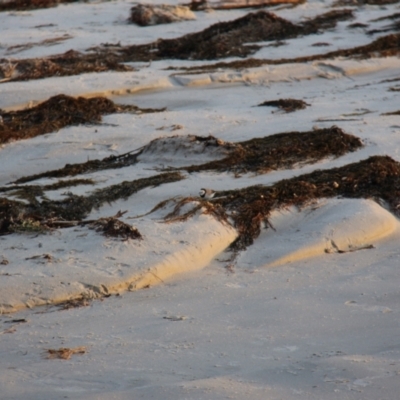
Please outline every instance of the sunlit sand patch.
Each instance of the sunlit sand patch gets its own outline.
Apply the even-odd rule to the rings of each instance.
[[[360,199],[336,199],[322,199],[317,203],[300,211],[294,207],[283,210],[276,210],[271,214],[270,222],[274,229],[267,230],[261,235],[247,253],[241,256],[238,263],[250,264],[256,266],[274,267],[296,262],[325,254],[353,252],[359,250],[372,251],[376,244],[383,240],[400,231],[400,222],[394,215],[372,200]]]
[[[27,241],[16,235],[9,235],[3,243],[6,249],[4,253],[9,263],[0,267],[4,275],[0,283],[0,313],[14,312],[22,308],[61,303],[69,300],[98,298],[127,290],[131,291],[159,284],[177,274],[203,268],[235,239],[237,234],[233,228],[206,215],[198,215],[189,221],[172,224],[161,223],[151,219],[141,219],[134,221],[143,236],[143,240],[119,240],[106,238],[85,227],[64,229],[50,235],[31,237]]]

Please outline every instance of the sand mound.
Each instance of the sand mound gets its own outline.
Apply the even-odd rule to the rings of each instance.
[[[225,156],[236,147],[234,144],[220,140],[212,136],[205,137],[193,135],[176,136],[156,138],[143,148],[140,154],[137,158],[139,162],[149,163],[157,165],[173,166],[176,167],[187,165],[188,163],[195,164],[201,164],[205,161],[219,159]]]
[[[219,253],[225,249],[236,237],[234,229],[225,224],[220,223],[210,216],[201,215],[188,222],[175,224],[158,223],[152,220],[135,220],[138,228],[143,236],[143,240],[119,240],[106,238],[85,227],[65,229],[46,236],[29,237],[29,240],[24,240],[19,236],[8,236],[9,247],[2,254],[7,263],[2,263],[0,286],[0,313],[13,312],[26,307],[58,303],[73,299],[85,299],[101,297],[113,293],[153,286],[176,274],[204,267]]]
[[[377,242],[392,235],[400,226],[398,219],[374,201],[362,199],[358,200],[350,199],[336,199],[321,200],[318,205],[308,207],[300,212],[294,207],[285,210],[275,211],[271,214],[270,221],[276,231],[270,229],[260,236],[251,248],[248,253],[243,255],[240,260],[246,262],[253,256],[257,261],[258,265],[273,267],[290,263],[329,253],[342,253],[360,250],[370,251]]]

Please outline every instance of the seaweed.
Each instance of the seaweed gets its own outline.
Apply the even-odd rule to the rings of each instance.
[[[8,0],[4,2],[0,2],[0,12],[5,11],[18,10],[16,11],[30,10],[54,7],[61,3],[69,3],[76,2],[79,0]]]
[[[73,354],[85,354],[87,351],[85,346],[79,346],[81,347],[70,348],[48,349],[45,352],[47,360],[48,359],[58,359],[69,360]]]
[[[398,110],[396,111],[384,113],[380,114],[384,116],[400,115],[400,110]]]
[[[374,156],[367,159],[341,167],[324,170],[319,170],[292,178],[279,181],[271,186],[257,185],[235,190],[222,191],[218,192],[218,196],[208,201],[197,199],[197,207],[180,215],[183,206],[196,199],[192,198],[181,199],[177,202],[174,210],[165,217],[166,222],[180,221],[190,217],[199,210],[216,218],[221,221],[232,224],[238,232],[238,238],[230,245],[230,250],[235,251],[243,250],[250,246],[260,234],[263,227],[267,229],[271,226],[269,218],[273,210],[286,208],[292,206],[303,207],[321,198],[330,198],[340,196],[350,198],[363,198],[372,199],[379,202],[383,199],[395,214],[399,214],[400,202],[400,163],[387,156]],[[163,205],[167,204],[164,200]]]
[[[352,10],[344,9],[332,11],[308,20],[301,24],[295,24],[274,14],[261,10],[231,21],[217,23],[199,32],[192,33],[173,39],[160,39],[151,43],[140,45],[121,46],[120,44],[104,44],[100,46],[90,48],[84,53],[71,50],[65,53],[44,58],[30,59],[23,59],[13,63],[6,59],[0,59],[0,82],[35,79],[53,76],[62,76],[78,74],[86,72],[98,72],[110,70],[121,71],[130,71],[134,68],[124,64],[128,62],[148,62],[153,60],[172,59],[203,60],[231,57],[246,57],[261,49],[260,45],[252,44],[248,42],[273,41],[280,41],[304,35],[315,34],[323,30],[332,28],[339,20],[346,20],[353,17]]]
[[[117,156],[112,155],[100,160],[89,160],[83,163],[67,164],[62,168],[20,178],[13,182],[15,184],[20,184],[43,178],[50,178],[70,176],[98,171],[106,169],[113,169],[122,168],[133,165],[138,162],[138,157],[145,152],[153,150],[153,146],[157,147],[157,143],[161,141],[166,141],[169,139],[175,138],[178,136],[173,136],[169,138],[155,139],[145,146]],[[222,147],[228,151],[236,145],[224,142],[219,140],[212,136],[205,137],[194,135],[189,135],[190,143],[201,142],[204,148],[211,147]]]
[[[35,196],[42,193],[36,191],[36,186],[32,186],[34,192],[29,192],[29,187],[26,188],[24,194],[26,199],[30,199],[28,203],[20,201],[4,198],[0,198],[0,235],[3,235],[16,232],[43,232],[50,229],[67,227],[77,225],[82,223],[84,218],[94,209],[99,209],[104,203],[110,203],[119,199],[126,199],[135,193],[145,188],[150,186],[154,187],[163,184],[178,181],[185,178],[180,173],[176,172],[170,172],[136,180],[124,182],[100,189],[98,189],[86,196],[80,196],[69,193],[67,199],[61,200],[52,200],[44,199],[40,202]],[[115,226],[115,230],[125,231],[121,224],[120,227]],[[88,220],[86,223],[93,222]]]
[[[35,79],[40,79],[55,76],[68,76],[92,72],[117,71],[121,72],[134,71],[133,67],[121,63],[122,61],[111,52],[99,54],[85,54],[74,50],[70,50],[62,54],[42,58],[22,59],[12,62],[7,59],[0,59],[0,82],[21,81]]]
[[[321,30],[333,27],[337,21],[354,17],[351,10],[336,10],[311,19],[302,24],[295,24],[276,15],[265,11],[260,11],[248,14],[232,21],[222,22],[214,24],[200,32],[192,33],[173,39],[160,39],[156,42],[146,45],[126,47],[120,50],[124,61],[138,61],[137,57],[144,54],[147,58],[141,60],[149,60],[150,56],[153,60],[170,58],[177,59],[206,60],[229,57],[245,57],[256,52],[262,47],[258,45],[248,45],[249,42],[268,41],[273,41],[293,38],[303,35],[315,34]]]
[[[44,178],[57,178],[95,172],[100,170],[111,169],[116,169],[126,167],[135,164],[140,151],[135,150],[116,156],[112,155],[100,160],[89,160],[83,163],[67,164],[62,168],[28,176],[22,177],[11,183],[18,184],[25,183]]]
[[[127,113],[125,112],[137,113],[160,112],[166,109],[141,109],[134,105],[117,105],[112,101],[104,97],[85,98],[81,97],[76,98],[62,94],[52,97],[36,106],[17,111],[11,111],[7,112],[0,110],[0,115],[2,123],[0,123],[0,145],[13,141],[31,138],[48,133],[57,131],[66,126],[84,124],[99,124],[102,118],[102,115],[116,113]]]
[[[190,9],[194,11],[207,10],[213,9],[214,10],[225,10],[245,8],[261,8],[274,6],[284,4],[288,4],[291,8],[301,4],[305,4],[306,0],[242,0],[244,1],[236,0],[224,0],[217,2],[211,2],[211,3],[206,0],[193,0],[188,4],[185,5],[191,8]]]
[[[355,6],[374,5],[386,5],[395,4],[399,2],[399,0],[337,0],[333,5],[333,7],[351,6]]]
[[[72,179],[70,180],[60,180],[52,184],[44,185],[16,185],[10,186],[0,187],[0,193],[11,192],[10,194],[18,198],[27,200],[32,202],[36,202],[36,197],[45,197],[45,191],[57,190],[59,189],[81,185],[93,185],[96,183],[91,179]]]
[[[376,22],[386,20],[395,20],[392,23],[382,28],[369,30],[366,32],[370,35],[372,35],[378,33],[393,31],[399,31],[400,29],[400,13],[394,13],[389,15],[372,20],[371,22]]]
[[[256,138],[237,143],[224,159],[208,162],[200,165],[196,165],[180,168],[185,170],[189,173],[203,171],[227,171],[232,172],[236,175],[251,172],[260,174],[279,169],[290,168],[299,163],[313,163],[326,157],[331,156],[338,157],[348,152],[354,151],[363,146],[360,139],[352,135],[346,133],[336,126],[331,126],[333,127],[303,132],[288,132],[272,135],[262,138]]]
[[[286,112],[286,113],[293,112],[297,110],[305,109],[306,107],[311,105],[302,100],[292,99],[280,99],[278,100],[266,101],[258,105],[259,106],[266,106],[277,107]]]
[[[169,67],[170,70],[175,70],[186,71],[192,73],[198,73],[214,71],[221,69],[233,69],[256,68],[265,65],[277,65],[289,63],[303,63],[313,61],[330,59],[338,57],[351,57],[357,59],[365,59],[377,57],[388,57],[400,54],[400,34],[390,34],[379,38],[367,45],[333,51],[327,53],[293,58],[271,59],[263,59],[249,58],[245,60],[237,60],[229,62],[219,62],[211,64],[189,67]]]
[[[138,229],[117,219],[127,212],[118,212],[115,216],[109,217],[100,218],[90,223],[89,227],[97,231],[102,233],[108,237],[119,237],[124,240],[131,239],[142,239],[142,236],[138,230]]]

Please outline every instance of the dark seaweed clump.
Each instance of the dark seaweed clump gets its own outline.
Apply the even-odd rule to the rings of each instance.
[[[122,64],[120,59],[110,52],[104,52],[100,55],[95,53],[91,54],[87,54],[72,50],[70,50],[65,53],[43,58],[21,59],[16,62],[9,61],[8,59],[0,59],[0,82],[21,81],[35,79],[40,79],[55,76],[68,76],[92,72],[117,71],[121,72],[132,71],[135,69],[128,65]]]
[[[89,227],[94,229],[98,232],[100,232],[109,237],[118,237],[124,240],[131,239],[142,239],[142,236],[138,230],[138,229],[118,219],[121,216],[127,212],[118,212],[115,216],[103,218],[99,218],[99,219],[89,224]]]
[[[90,173],[107,169],[116,169],[126,167],[135,164],[140,151],[132,151],[116,156],[112,155],[100,160],[96,159],[87,161],[83,163],[67,164],[62,168],[28,176],[22,177],[11,183],[19,184],[25,183],[44,178],[59,178],[69,176],[75,176],[81,174]]]
[[[202,31],[185,35],[174,39],[161,39],[148,45],[126,47],[120,51],[126,61],[132,61],[142,54],[147,61],[150,55],[154,60],[161,59],[180,59],[209,60],[228,57],[245,57],[259,50],[262,46],[256,45],[249,45],[245,43],[264,41],[276,41],[293,38],[302,35],[314,34],[322,30],[334,27],[338,21],[353,18],[352,10],[333,10],[309,20],[302,24],[295,24],[276,15],[265,11],[260,11],[248,14],[232,21],[222,22],[214,24]]]
[[[293,112],[297,110],[305,109],[308,105],[309,107],[311,105],[302,100],[294,99],[280,99],[278,100],[266,101],[258,105],[259,106],[264,106],[277,107],[286,112],[286,113]]]
[[[185,178],[180,173],[176,172],[171,172],[131,181],[127,181],[104,188],[98,189],[86,196],[81,196],[69,194],[67,198],[63,200],[49,200],[45,198],[41,201],[35,197],[37,194],[41,195],[42,191],[38,191],[37,186],[24,186],[18,188],[18,196],[28,200],[28,203],[4,198],[0,198],[0,235],[3,235],[15,232],[28,232],[37,231],[41,232],[53,228],[61,228],[94,221],[83,221],[92,210],[100,208],[103,204],[112,202],[121,199],[126,199],[135,193],[147,187],[154,187],[163,184],[178,181]],[[121,224],[111,221],[105,228],[107,232],[114,228],[114,231],[119,230],[126,235],[129,234]]]
[[[133,105],[117,105],[112,101],[104,97],[85,98],[81,97],[76,98],[62,94],[60,94],[49,99],[32,108],[27,108],[23,110],[6,112],[0,109],[0,115],[2,119],[2,123],[0,123],[0,145],[12,141],[31,138],[48,133],[57,131],[66,126],[84,124],[100,124],[102,115],[116,113],[132,112],[137,113],[164,111],[166,109],[142,109]]]
[[[2,11],[19,10],[17,11],[27,10],[31,10],[43,8],[47,8],[56,6],[61,3],[69,3],[76,2],[79,0],[8,0],[10,1],[0,2],[0,12]]]
[[[208,170],[217,171],[228,171],[237,174],[241,174],[250,172],[261,173],[266,173],[272,170],[291,168],[298,163],[313,163],[330,156],[338,157],[348,152],[354,151],[363,146],[360,139],[352,135],[346,133],[335,125],[330,128],[319,129],[303,132],[289,132],[277,134],[261,138],[257,138],[237,143],[233,149],[226,158],[219,160],[213,161],[200,165],[194,165],[182,168],[189,172],[196,172]]]
[[[262,226],[269,227],[269,217],[272,211],[291,206],[301,207],[311,203],[321,198],[330,198],[338,196],[350,198],[369,198],[377,201],[381,199],[385,201],[393,212],[398,213],[400,205],[400,164],[387,156],[374,156],[362,161],[327,170],[317,170],[311,173],[280,181],[271,186],[256,185],[237,190],[223,191],[219,192],[217,197],[209,201],[201,201],[195,209],[180,215],[183,206],[194,199],[189,197],[178,202],[173,212],[166,216],[166,221],[184,220],[201,209],[206,213],[213,215],[220,220],[227,221],[229,217],[239,234],[238,239],[230,246],[233,251],[242,250],[251,245],[261,232]]]
[[[334,7],[349,6],[354,6],[375,5],[379,5],[383,6],[386,5],[395,4],[399,2],[399,0],[337,0],[333,5]]]
[[[391,34],[381,37],[366,45],[328,52],[328,53],[293,58],[271,59],[261,59],[249,58],[245,60],[237,60],[229,62],[217,62],[217,63],[191,67],[169,68],[176,69],[193,73],[197,73],[209,71],[215,71],[219,69],[233,69],[256,68],[265,65],[276,65],[290,63],[300,63],[330,59],[338,57],[349,57],[357,59],[365,59],[377,57],[386,57],[395,56],[400,54],[400,34]]]
[[[353,12],[349,9],[334,10],[299,24],[295,24],[276,15],[262,10],[231,21],[217,23],[199,32],[189,34],[173,39],[160,39],[149,44],[125,46],[107,43],[100,46],[88,49],[85,53],[71,50],[63,54],[42,58],[18,60],[18,64],[5,59],[0,59],[0,82],[4,82],[20,80],[37,79],[53,76],[65,76],[90,72],[100,72],[109,70],[122,71],[130,71],[134,68],[123,63],[130,62],[146,62],[154,60],[171,59],[202,60],[210,60],[229,57],[245,57],[258,51],[262,46],[254,44],[248,46],[249,42],[273,41],[280,41],[297,37],[303,35],[315,34],[321,31],[334,27],[338,21],[353,18]]]

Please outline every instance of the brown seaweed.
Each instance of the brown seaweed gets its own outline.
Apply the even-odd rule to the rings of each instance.
[[[147,187],[154,187],[159,185],[178,181],[185,178],[180,173],[176,172],[171,172],[131,181],[126,181],[100,189],[98,189],[86,196],[80,196],[69,193],[66,199],[60,200],[52,200],[44,199],[41,201],[36,198],[36,192],[29,193],[29,187],[25,191],[25,198],[30,200],[28,203],[6,198],[0,198],[0,235],[3,235],[16,232],[43,232],[52,228],[61,228],[76,225],[82,222],[92,210],[100,208],[103,204],[112,202],[121,199],[126,199],[135,193]],[[120,226],[121,233],[125,227]],[[116,225],[115,230],[119,229]]]
[[[308,105],[309,107],[311,105],[302,100],[294,99],[281,99],[277,100],[266,101],[258,105],[259,106],[264,106],[277,107],[286,112],[286,113],[293,112],[297,110],[305,109]]]
[[[0,145],[13,141],[31,138],[48,133],[57,131],[66,126],[85,124],[100,124],[103,115],[115,113],[134,113],[138,114],[152,112],[160,112],[166,109],[142,109],[134,105],[119,105],[104,97],[98,97],[88,98],[80,97],[76,98],[62,94],[60,94],[49,99],[33,107],[17,111],[11,111],[7,112],[0,110],[0,115],[2,123],[0,123]]]
[[[270,186],[257,185],[235,190],[223,191],[218,192],[218,197],[208,201],[200,200],[199,205],[195,211],[202,210],[222,221],[231,220],[239,235],[235,242],[230,247],[233,251],[242,250],[250,246],[259,235],[263,226],[266,228],[270,227],[269,218],[273,210],[280,209],[292,206],[302,207],[321,198],[330,198],[338,196],[350,198],[365,198],[377,201],[384,200],[392,211],[398,215],[400,206],[400,163],[387,156],[374,156],[367,159],[341,167],[324,170],[317,170],[311,173],[280,181]],[[177,219],[183,220],[193,215],[193,209],[181,214],[182,207],[189,201],[194,201],[193,197],[181,200],[177,203],[173,212],[165,217],[166,222],[172,222]]]
[[[308,20],[303,23],[295,24],[274,14],[261,10],[231,21],[217,23],[199,32],[192,33],[173,39],[159,39],[152,43],[141,45],[122,46],[118,44],[106,44],[88,49],[85,53],[71,50],[65,53],[44,58],[30,59],[23,59],[13,63],[6,59],[0,59],[0,82],[21,80],[36,79],[52,76],[61,76],[77,74],[85,72],[98,72],[110,70],[121,71],[129,71],[134,68],[124,64],[128,62],[148,62],[154,60],[170,59],[209,60],[230,57],[247,57],[259,50],[261,46],[256,44],[248,45],[249,42],[278,41],[316,33],[334,27],[338,21],[353,18],[352,10],[348,9],[331,11]]]
[[[261,138],[256,138],[237,143],[224,159],[208,162],[204,164],[185,167],[181,168],[189,172],[210,171],[228,171],[237,174],[241,174],[251,172],[260,174],[279,169],[290,168],[299,163],[313,163],[330,156],[338,157],[348,152],[355,151],[363,146],[360,139],[352,135],[346,133],[335,125],[330,128],[319,129],[303,132],[287,132],[268,136]]]

